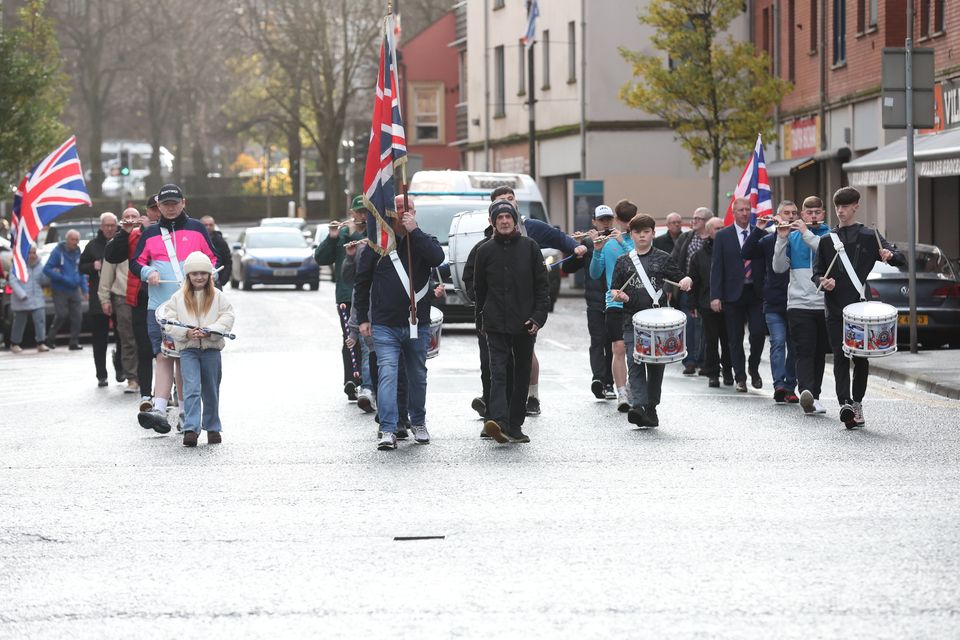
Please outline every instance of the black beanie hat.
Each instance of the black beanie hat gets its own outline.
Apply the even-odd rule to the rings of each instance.
[[[503,213],[509,213],[513,219],[515,224],[519,224],[519,221],[517,212],[513,205],[508,201],[504,200],[499,200],[492,203],[489,208],[489,217],[491,224],[496,224],[496,220],[499,215]]]

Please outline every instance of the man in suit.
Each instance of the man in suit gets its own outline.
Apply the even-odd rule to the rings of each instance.
[[[765,326],[762,309],[763,303],[761,289],[765,266],[762,260],[743,260],[741,253],[742,247],[754,228],[749,224],[751,205],[748,198],[738,198],[733,202],[734,224],[716,233],[711,268],[711,309],[716,313],[724,313],[737,391],[746,393],[747,363],[753,388],[762,388],[762,380],[759,373],[759,365],[764,345]],[[746,362],[743,340],[745,324],[749,324],[750,344],[749,363]]]

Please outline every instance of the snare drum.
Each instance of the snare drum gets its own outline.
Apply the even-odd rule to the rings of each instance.
[[[850,357],[857,356],[866,358],[887,356],[897,351],[897,319],[898,313],[895,307],[878,301],[857,302],[846,306],[843,311],[843,352]]]
[[[431,306],[430,313],[429,342],[427,352],[427,359],[436,357],[439,353],[443,321],[444,316],[440,309]]]
[[[633,359],[635,363],[667,364],[683,360],[686,356],[685,335],[686,315],[677,309],[669,308],[653,308],[643,310],[635,314],[632,319],[635,337]]]

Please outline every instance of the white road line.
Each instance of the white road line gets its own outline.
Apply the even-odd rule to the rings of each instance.
[[[545,342],[560,349],[569,351],[573,349],[569,346],[549,338],[542,338],[542,337],[538,339],[538,342]]]

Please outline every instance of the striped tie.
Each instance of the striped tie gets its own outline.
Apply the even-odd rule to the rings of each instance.
[[[744,264],[744,278],[746,282],[752,282],[752,260],[743,260]],[[744,243],[746,242],[748,234],[748,230],[744,229],[742,232]]]

